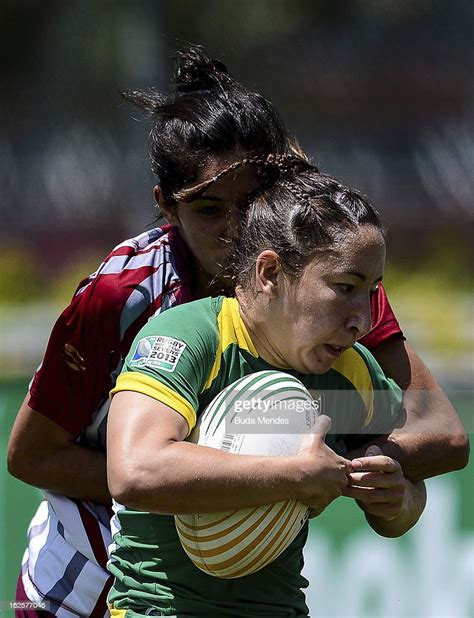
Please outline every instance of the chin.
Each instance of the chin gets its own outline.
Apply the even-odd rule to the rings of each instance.
[[[323,369],[321,366],[317,366],[319,367],[314,369],[309,373],[314,374],[324,374],[328,372],[331,368],[331,364],[330,366],[325,366]]]
[[[328,372],[331,368],[334,361],[323,362],[318,360],[306,364],[304,370],[300,370],[301,373],[310,374],[323,374]]]

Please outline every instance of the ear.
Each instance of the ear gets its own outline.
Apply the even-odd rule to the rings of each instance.
[[[159,208],[161,212],[169,224],[179,227],[180,223],[179,218],[177,214],[177,210],[176,205],[172,206],[166,201],[159,185],[154,187],[153,192],[155,201]]]
[[[258,255],[256,262],[255,271],[256,277],[257,289],[270,299],[276,297],[278,292],[279,280],[279,276],[282,272],[280,259],[277,253],[271,250],[266,250]]]

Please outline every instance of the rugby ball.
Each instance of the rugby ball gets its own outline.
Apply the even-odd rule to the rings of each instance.
[[[257,455],[291,455],[297,453],[305,433],[311,430],[319,413],[318,404],[299,380],[285,373],[276,371],[262,371],[241,378],[222,391],[206,408],[188,439],[192,442],[236,454]],[[260,570],[276,558],[290,545],[302,528],[308,517],[309,509],[297,500],[287,500],[264,506],[212,513],[175,515],[175,520],[177,532],[184,550],[196,567],[213,576],[229,579],[245,576]]]

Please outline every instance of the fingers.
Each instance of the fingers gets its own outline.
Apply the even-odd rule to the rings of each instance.
[[[344,459],[343,457],[339,457],[339,460],[347,477],[347,482],[349,483],[350,482],[349,478],[351,473],[353,473],[354,468],[352,464],[352,461]]]
[[[399,485],[403,487],[403,477],[401,473],[397,475],[398,469],[393,474],[374,472],[353,472],[348,475],[348,484],[352,486],[381,488],[392,488]]]
[[[400,464],[395,460],[387,456],[378,454],[374,456],[368,456],[355,459],[352,462],[354,470],[361,471],[368,471],[388,473],[393,473],[401,470]]]
[[[353,498],[364,504],[363,505],[365,511],[368,504],[394,504],[401,505],[404,495],[404,491],[403,487],[397,487],[396,489],[380,488],[372,488],[348,486],[342,490],[342,496]]]
[[[304,450],[312,448],[315,444],[319,446],[322,442],[325,442],[325,438],[332,425],[332,422],[329,416],[325,415],[319,415],[316,419],[311,433],[306,434],[301,441],[300,450]]]
[[[403,509],[404,499],[404,491],[397,488],[396,491],[385,489],[379,489],[355,487],[348,487],[343,490],[342,495],[355,499],[364,512],[367,514],[381,518],[387,521],[391,521],[400,515]]]
[[[348,486],[342,490],[342,495],[355,499],[363,510],[368,514],[389,521],[399,516],[402,511],[405,498],[405,481],[400,464],[395,460],[384,455],[380,447],[376,445],[370,445],[366,450],[364,456],[353,460],[353,472],[348,475]]]
[[[332,423],[330,416],[322,415],[318,416],[315,422],[313,429],[313,433],[319,435],[322,440],[324,440],[331,427]]]
[[[323,415],[318,416],[313,427],[313,430],[308,439],[303,442],[302,446],[314,452],[321,449],[322,445],[325,452],[335,457],[340,468],[347,474],[353,471],[352,461],[338,455],[329,447],[325,443],[325,438],[332,425],[332,421],[330,417],[322,414]]]
[[[363,503],[359,502],[363,509],[365,513],[382,519],[388,521],[394,520],[396,518],[402,513],[403,508],[400,502],[389,503],[383,502],[367,502]]]
[[[322,513],[327,507],[331,503],[342,495],[342,488],[338,488],[337,490],[333,491],[327,491],[322,494],[315,494],[307,499],[305,500],[301,500],[301,502],[310,508],[309,518],[315,517]]]

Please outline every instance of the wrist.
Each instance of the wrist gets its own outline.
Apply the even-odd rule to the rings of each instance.
[[[301,461],[301,456],[297,455],[278,457],[276,475],[279,479],[282,485],[283,491],[288,494],[288,499],[295,499],[301,501],[307,500],[308,494],[305,479],[307,475]]]
[[[419,519],[423,511],[426,504],[426,488],[423,481],[413,482],[405,478],[406,487],[402,506],[400,512],[396,517],[388,518],[373,515],[366,513],[366,519],[373,530],[382,536],[392,538],[403,535],[415,525]]]

